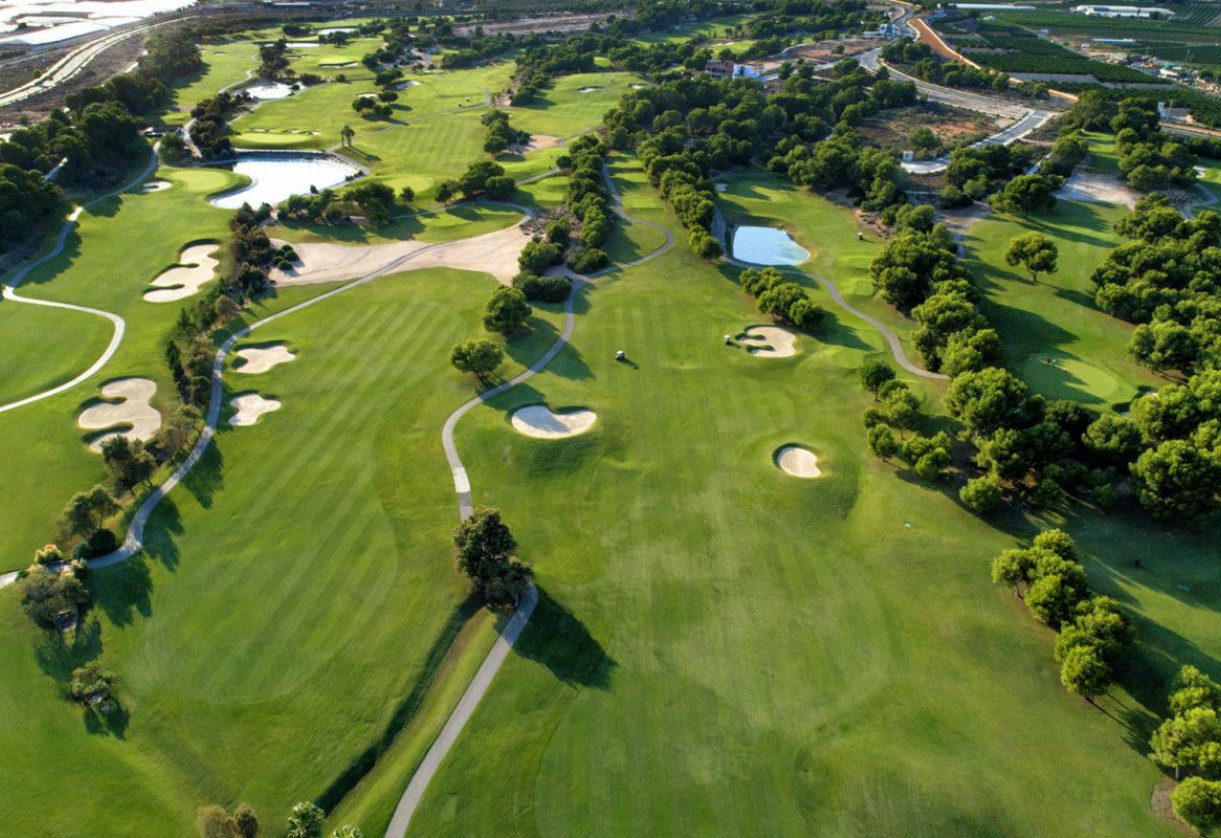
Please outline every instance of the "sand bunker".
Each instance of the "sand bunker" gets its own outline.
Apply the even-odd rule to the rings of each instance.
[[[633,83],[629,85],[630,89],[635,90],[639,90],[644,89],[648,87],[648,85],[641,83]]]
[[[815,478],[820,476],[821,472],[817,464],[817,454],[803,447],[795,445],[789,445],[781,448],[775,453],[775,463],[783,471],[792,476],[802,478]]]
[[[234,372],[248,374],[262,374],[281,364],[290,362],[296,359],[295,355],[288,350],[282,343],[264,347],[250,347],[238,350],[235,355],[244,360],[242,364],[233,368]]]
[[[231,426],[237,427],[254,425],[263,415],[280,409],[281,404],[280,400],[267,398],[255,393],[249,393],[231,398],[230,403],[237,412],[228,420]]]
[[[578,92],[584,94],[591,93],[603,89],[598,86],[587,86],[579,89]]]
[[[78,426],[86,430],[101,430],[128,425],[128,430],[119,430],[99,436],[90,443],[89,447],[99,453],[105,441],[116,436],[123,436],[133,440],[147,441],[153,437],[161,426],[161,414],[149,404],[157,386],[153,380],[139,378],[125,378],[109,382],[100,388],[102,398],[120,400],[116,403],[102,402],[91,406],[82,411],[77,421]]]
[[[169,181],[161,180],[153,180],[145,183],[141,188],[141,192],[146,194],[163,191],[170,189],[172,185]]]
[[[219,261],[209,255],[218,248],[217,244],[212,243],[189,246],[181,253],[179,265],[170,268],[154,279],[151,284],[154,290],[147,291],[144,296],[145,301],[156,303],[173,302],[196,294],[202,285],[212,279]]]
[[[796,344],[797,336],[792,332],[784,328],[771,326],[754,326],[747,329],[737,337],[739,343],[743,344],[750,354],[761,357],[788,357],[796,354]]]
[[[563,413],[554,413],[544,405],[532,405],[519,409],[513,413],[510,421],[515,430],[524,435],[541,439],[553,439],[573,436],[586,432],[596,421],[596,412],[584,409],[579,409]]]
[[[288,273],[277,267],[271,270],[270,277],[278,287],[323,283],[437,267],[447,267],[489,273],[506,286],[519,271],[518,257],[530,238],[517,224],[506,229],[476,237],[440,244],[412,240],[372,245],[350,245],[331,243],[305,243],[292,245],[300,260]],[[277,247],[284,242],[274,241]]]

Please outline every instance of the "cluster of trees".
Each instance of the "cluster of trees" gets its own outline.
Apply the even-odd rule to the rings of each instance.
[[[201,838],[257,838],[260,831],[260,824],[255,810],[246,803],[241,803],[231,811],[216,805],[202,807],[197,814],[197,825]]]
[[[283,252],[273,248],[262,225],[271,215],[271,206],[264,204],[256,211],[246,204],[230,219],[230,235],[222,262],[220,279],[194,301],[181,309],[178,320],[163,344],[163,355],[186,409],[179,415],[189,418],[195,415],[189,408],[199,409],[207,405],[211,391],[211,374],[215,350],[209,336],[214,329],[228,322],[239,313],[243,305],[268,288],[268,268]]]
[[[190,130],[190,136],[201,157],[206,160],[228,157],[232,152],[232,145],[228,135],[227,120],[244,104],[249,101],[248,94],[243,93],[236,96],[223,91],[214,96],[200,101],[191,111],[193,120]]]
[[[772,267],[760,269],[751,268],[742,271],[738,282],[745,291],[755,297],[759,311],[790,323],[802,330],[810,332],[823,320],[826,314],[824,309],[811,301],[805,289],[795,282],[786,281],[780,271]]]
[[[1131,622],[1113,599],[1091,594],[1079,553],[1072,538],[1061,530],[1053,529],[1038,533],[1029,548],[1006,550],[994,559],[991,570],[994,583],[1008,585],[1037,618],[1059,632],[1055,647],[1055,658],[1061,665],[1060,680],[1065,689],[1092,702],[1113,680],[1121,655],[1135,638]]]
[[[352,109],[366,119],[390,119],[393,115],[392,103],[398,99],[397,93],[389,90],[383,90],[376,95],[366,94],[358,96],[354,99],[351,105]]]
[[[1009,180],[1001,189],[991,195],[989,203],[995,211],[1024,217],[1032,213],[1046,213],[1052,211],[1056,204],[1055,192],[1064,184],[1064,177],[1051,174],[1032,174],[1028,175],[1018,175]]]
[[[827,190],[845,187],[860,205],[877,210],[905,202],[902,170],[894,154],[862,144],[850,127],[879,110],[915,103],[917,96],[913,85],[874,78],[851,59],[836,64],[834,81],[814,80],[812,67],[805,65],[787,78],[779,90],[770,94],[749,78],[717,81],[705,76],[682,77],[627,94],[604,119],[607,145],[616,149],[637,148],[653,184],[661,186],[665,175],[675,171],[666,193],[678,195],[670,199],[690,230],[695,252],[715,258],[718,244],[706,233],[712,194],[703,182],[711,173],[766,157],[770,169],[812,189]]]
[[[260,65],[258,69],[258,75],[264,79],[275,80],[294,73],[289,66],[289,61],[287,57],[287,40],[282,37],[273,42],[264,44],[259,48],[259,55]]]
[[[517,546],[508,526],[504,524],[498,511],[489,509],[478,509],[458,526],[454,536],[458,568],[468,579],[490,609],[504,611],[514,608],[533,578],[533,568],[513,555]]]
[[[929,437],[914,431],[924,423],[919,400],[906,383],[896,379],[894,370],[885,362],[875,360],[864,363],[858,372],[862,387],[873,393],[878,406],[867,409],[862,417],[866,432],[866,443],[870,452],[887,462],[896,457],[924,479],[931,481],[941,479],[952,460],[952,441],[943,430]]]
[[[607,148],[596,135],[589,135],[576,139],[569,147],[569,153],[558,161],[568,180],[564,201],[566,209],[580,223],[578,243],[568,245],[568,235],[572,232],[548,228],[548,240],[566,246],[565,260],[571,269],[578,273],[589,274],[606,266],[610,259],[603,249],[612,227],[613,216],[609,208],[609,199],[603,176],[603,167]]]
[[[1161,195],[1149,195],[1139,201],[1133,211],[1120,220],[1115,229],[1129,241],[1114,249],[1091,276],[1098,307],[1114,316],[1139,324],[1129,341],[1128,352],[1134,359],[1158,372],[1215,368],[1221,358],[1221,216],[1210,210],[1200,211],[1196,218],[1187,220]]]
[[[190,32],[179,31],[170,34],[156,35],[150,38],[135,70],[115,76],[104,83],[67,94],[64,102],[71,111],[79,113],[92,103],[117,102],[133,115],[142,115],[171,101],[170,82],[200,70],[204,66],[196,40]]]
[[[91,598],[82,580],[86,568],[83,561],[64,563],[56,547],[55,554],[45,561],[37,562],[27,570],[23,588],[22,604],[27,616],[39,627],[49,631],[61,631],[73,627],[91,604]]]
[[[1079,130],[1073,130],[1060,135],[1053,144],[1049,154],[1040,162],[1040,172],[1049,175],[1057,175],[1067,178],[1079,163],[1083,161],[1088,153],[1088,142]]]
[[[458,180],[445,180],[437,188],[436,197],[438,201],[444,204],[452,201],[456,198],[469,199],[481,195],[493,201],[501,201],[509,199],[517,189],[514,179],[506,175],[504,167],[493,161],[485,160],[472,163]]]
[[[998,92],[1008,91],[1010,81],[1008,74],[987,68],[975,68],[959,62],[944,60],[934,55],[929,45],[914,41],[910,36],[905,36],[883,47],[881,57],[887,61],[905,65],[905,70],[916,77],[942,86]]]
[[[976,200],[982,200],[991,193],[1028,169],[1034,161],[1037,153],[1033,147],[1020,142],[1007,145],[989,145],[968,147],[952,150],[946,173],[947,185],[940,194],[941,203],[948,207],[965,206]]]
[[[1110,121],[1110,127],[1115,136],[1120,171],[1128,185],[1144,192],[1171,186],[1191,186],[1196,180],[1195,166],[1196,156],[1187,145],[1172,139],[1160,131],[1157,106],[1146,99],[1130,98],[1119,102],[1117,113]]]
[[[529,132],[511,127],[509,115],[501,110],[493,109],[481,117],[481,122],[487,129],[484,145],[484,151],[496,155],[514,147],[523,147],[530,142],[531,136]]]
[[[355,218],[360,218],[376,225],[386,225],[400,204],[393,189],[384,183],[373,181],[364,181],[340,193],[327,189],[307,195],[292,195],[278,205],[277,212],[280,218],[311,222],[330,225],[350,222]],[[407,187],[397,197],[405,204],[414,199],[414,191]]]
[[[1221,827],[1221,685],[1193,666],[1187,665],[1182,667],[1174,680],[1168,699],[1170,714],[1155,731],[1151,739],[1152,758],[1160,765],[1174,769],[1176,780],[1187,774],[1172,792],[1171,799],[1176,815],[1206,836]]]

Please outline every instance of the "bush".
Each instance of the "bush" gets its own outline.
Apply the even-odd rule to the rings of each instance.
[[[532,309],[527,302],[524,293],[518,289],[507,287],[499,287],[493,293],[486,306],[483,321],[485,329],[507,335],[516,334],[524,329],[532,313]]]
[[[572,280],[565,276],[553,275],[544,276],[523,272],[513,278],[512,285],[523,293],[528,301],[534,301],[556,303],[564,301],[572,290]]]
[[[601,269],[609,263],[609,258],[605,252],[597,248],[589,247],[579,247],[570,249],[567,261],[568,266],[577,273],[586,275]]]
[[[998,508],[1002,499],[1002,489],[999,477],[993,474],[983,476],[969,480],[959,493],[960,498],[967,507],[979,514],[986,514]]]
[[[549,267],[559,264],[563,261],[563,250],[556,244],[532,241],[527,243],[519,257],[519,265],[523,271],[535,274],[543,274]]]
[[[1198,777],[1189,777],[1180,783],[1172,793],[1171,799],[1175,814],[1185,822],[1196,828],[1204,836],[1221,828],[1221,781],[1208,780]]]
[[[571,233],[571,226],[566,220],[561,219],[550,222],[546,229],[546,241],[561,245],[565,244]]]
[[[503,201],[508,199],[513,195],[517,188],[516,183],[512,177],[506,176],[495,176],[487,179],[484,189],[486,197],[491,200],[498,201]]]

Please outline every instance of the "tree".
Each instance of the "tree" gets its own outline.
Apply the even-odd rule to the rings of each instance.
[[[970,479],[959,493],[960,498],[965,505],[973,511],[979,514],[986,514],[998,508],[1001,502],[1003,495],[1000,479],[994,473]]]
[[[459,186],[457,182],[452,180],[446,180],[438,185],[436,192],[436,200],[443,205],[448,204],[458,194]]]
[[[345,124],[340,128],[341,146],[351,146],[354,137],[356,132],[350,125]]]
[[[991,205],[996,211],[1014,214],[1023,217],[1032,212],[1050,212],[1055,206],[1056,201],[1055,192],[1063,183],[1064,179],[1057,175],[1039,175],[1019,175],[1010,179],[1003,188],[992,196]]]
[[[1134,639],[1134,631],[1130,621],[1120,610],[1117,602],[1109,597],[1094,596],[1077,606],[1077,616],[1072,624],[1063,626],[1055,647],[1055,658],[1059,661],[1064,661],[1071,650],[1079,646],[1090,646],[1096,649],[1103,660],[1111,667],[1116,663],[1120,654]]]
[[[1069,692],[1083,697],[1092,704],[1095,698],[1105,690],[1110,681],[1110,671],[1096,647],[1085,645],[1073,647],[1067,654],[1062,664],[1060,678],[1063,685]]]
[[[321,808],[311,802],[300,802],[293,807],[287,822],[286,838],[320,838],[325,814]]]
[[[563,250],[556,244],[548,242],[537,242],[531,241],[526,244],[519,256],[518,262],[521,270],[532,274],[541,275],[550,267],[563,261]]]
[[[877,399],[879,388],[888,381],[893,380],[896,375],[895,370],[886,362],[879,360],[870,360],[863,363],[858,372],[859,379],[863,387],[874,394],[875,400]]]
[[[1035,559],[1031,551],[1020,549],[1010,549],[1004,551],[994,559],[991,568],[991,577],[994,584],[1004,584],[1013,588],[1015,596],[1020,599],[1023,586],[1028,583],[1035,569]]]
[[[362,830],[353,825],[345,824],[335,829],[333,833],[333,838],[364,838],[364,834]]]
[[[474,374],[482,381],[486,381],[502,362],[504,357],[503,351],[490,340],[481,339],[467,341],[454,348],[450,362],[461,372]]]
[[[1216,461],[1185,440],[1171,439],[1143,452],[1132,467],[1139,499],[1145,508],[1158,517],[1192,519],[1198,517],[1210,509],[1216,496],[1221,467]]]
[[[997,367],[989,367],[976,372],[967,372],[954,379],[947,392],[945,403],[950,415],[961,419],[976,436],[988,436],[1000,428],[1026,424],[1028,409],[1027,389],[1025,384],[1005,369]]]
[[[109,471],[123,489],[127,489],[149,480],[156,469],[156,462],[145,449],[142,442],[135,440],[129,440],[126,436],[116,435],[105,441],[101,448],[103,461]]]
[[[1173,689],[1168,702],[1172,713],[1178,714],[1195,707],[1209,707],[1221,711],[1221,686],[1192,665],[1183,665],[1173,682]]]
[[[257,816],[253,808],[245,803],[240,803],[234,811],[233,818],[237,833],[242,838],[257,838],[260,827]]]
[[[1005,256],[1006,263],[1012,266],[1023,265],[1030,273],[1032,282],[1037,282],[1038,273],[1053,273],[1057,272],[1058,249],[1052,240],[1036,231],[1011,240]]]
[[[73,671],[69,687],[72,695],[75,699],[89,707],[95,707],[103,712],[107,712],[114,707],[114,691],[115,679],[113,674],[103,669],[99,663],[95,661]]]
[[[1164,766],[1174,768],[1176,779],[1184,769],[1210,779],[1221,777],[1221,721],[1218,717],[1218,711],[1211,707],[1192,707],[1164,721],[1153,734],[1150,744],[1154,761]]]
[[[521,594],[533,579],[533,569],[512,555],[517,546],[508,527],[503,522],[498,511],[489,509],[478,509],[458,526],[454,536],[458,568],[484,597],[489,607],[495,610],[505,610],[515,606]]]
[[[1025,594],[1025,601],[1032,612],[1042,621],[1053,628],[1057,628],[1070,619],[1079,604],[1087,594],[1083,574],[1074,572],[1058,573],[1048,573],[1036,568],[1037,577]]]
[[[60,526],[66,535],[76,535],[87,540],[97,532],[105,520],[119,511],[119,505],[110,492],[100,486],[96,486],[89,492],[77,493],[69,502],[60,516]]]
[[[896,455],[899,449],[899,444],[892,429],[884,424],[880,424],[867,428],[866,435],[867,446],[871,453],[886,462]]]
[[[23,606],[30,619],[39,627],[50,630],[68,625],[75,621],[90,601],[88,593],[83,584],[72,570],[53,572],[40,568],[32,570],[27,577],[23,591]]]
[[[1171,801],[1175,814],[1182,820],[1198,830],[1203,835],[1209,835],[1221,828],[1221,782],[1208,780],[1198,777],[1189,777],[1180,783],[1172,792]]]
[[[486,329],[506,335],[517,334],[523,330],[532,314],[532,309],[521,290],[510,287],[501,286],[494,291],[486,306],[483,321]]]

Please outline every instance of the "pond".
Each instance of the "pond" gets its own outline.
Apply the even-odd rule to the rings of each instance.
[[[785,232],[776,228],[756,226],[741,226],[734,230],[731,249],[733,257],[741,261],[759,265],[775,266],[780,265],[797,265],[809,259],[810,253],[798,244]]]
[[[274,100],[283,99],[291,96],[294,92],[293,88],[289,85],[281,83],[266,83],[249,86],[242,91],[249,94],[253,99],[260,100]]]
[[[270,154],[241,154],[236,162],[224,167],[253,179],[251,184],[213,199],[211,203],[223,209],[236,209],[247,202],[254,208],[265,202],[274,206],[293,194],[307,194],[312,186],[320,190],[344,183],[350,175],[360,174],[356,168],[334,158],[318,155]]]

